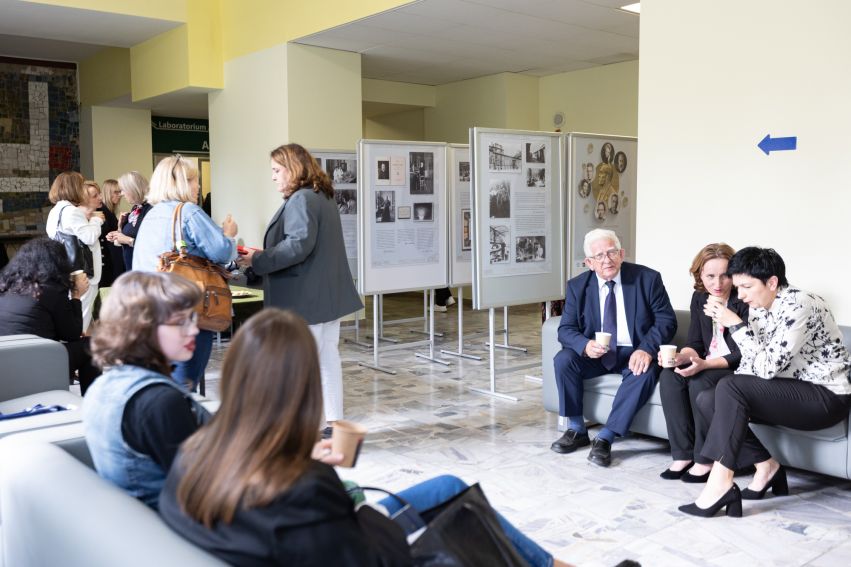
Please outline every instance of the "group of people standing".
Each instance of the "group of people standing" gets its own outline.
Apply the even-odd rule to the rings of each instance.
[[[563,348],[554,359],[560,414],[570,421],[566,431],[550,448],[557,453],[570,453],[590,444],[589,462],[602,466],[610,466],[612,442],[627,433],[634,417],[651,395],[658,379],[674,462],[660,476],[665,479],[707,484],[695,502],[679,507],[683,513],[710,518],[723,508],[729,516],[741,516],[741,500],[762,499],[770,488],[775,495],[789,494],[786,473],[748,427],[751,421],[808,430],[824,429],[846,418],[851,407],[851,356],[844,346],[840,330],[823,298],[788,284],[783,259],[772,249],[748,247],[736,252],[723,242],[706,245],[695,257],[690,268],[694,281],[688,344],[677,353],[674,367],[662,369],[660,346],[672,340],[678,324],[659,273],[647,267],[623,261],[626,255],[615,232],[596,228],[584,236],[585,263],[589,271],[569,280],[558,336]],[[623,375],[608,420],[594,440],[589,439],[583,416],[584,381],[609,372]],[[747,488],[741,491],[733,481],[735,472],[753,466],[755,474]],[[597,331],[611,334],[610,347],[598,342]]]

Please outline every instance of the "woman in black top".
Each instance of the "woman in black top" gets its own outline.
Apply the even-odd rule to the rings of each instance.
[[[749,307],[739,300],[726,273],[729,260],[736,251],[722,242],[706,245],[695,257],[689,270],[694,279],[694,292],[691,304],[691,317],[687,344],[676,356],[676,368],[663,368],[660,377],[660,393],[674,462],[660,476],[667,480],[678,479],[693,483],[706,481],[712,462],[700,455],[709,423],[702,423],[702,416],[696,409],[697,395],[704,391],[714,389],[720,379],[729,374],[738,366],[741,355],[738,347],[727,329],[717,324],[705,313],[706,307],[717,303],[725,305],[746,321]]]
[[[122,198],[122,193],[115,179],[106,179],[101,187],[102,204],[98,211],[103,213],[105,219],[101,229],[100,241],[102,250],[103,269],[100,282],[100,287],[110,287],[115,279],[122,274],[125,270],[122,248],[120,245],[107,240],[107,234],[118,230],[118,221],[115,212]]]
[[[118,229],[105,235],[108,242],[118,242],[122,247],[125,269],[128,271],[132,270],[133,251],[134,243],[143,219],[152,206],[146,201],[149,188],[148,180],[137,171],[132,171],[122,175],[117,182],[122,194],[131,205],[131,210],[121,215],[118,222]]]
[[[68,352],[70,380],[78,373],[82,394],[100,373],[91,363],[88,338],[82,337],[83,316],[80,298],[88,288],[88,279],[75,280],[70,276],[71,268],[63,244],[41,236],[25,243],[0,274],[0,312],[4,313],[0,321],[0,336],[23,334],[32,334],[46,339],[62,341]]]

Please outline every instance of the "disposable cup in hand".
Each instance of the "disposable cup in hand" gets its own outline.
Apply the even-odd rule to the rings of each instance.
[[[676,345],[661,345],[660,349],[662,364],[662,368],[672,368],[676,366],[676,357],[677,349]]]
[[[602,346],[608,348],[610,344],[611,338],[611,333],[605,332],[595,332],[595,341]]]
[[[76,283],[79,284],[85,279],[88,278],[83,270],[76,270],[71,272],[71,274],[70,274]]]
[[[344,455],[343,461],[338,466],[351,468],[355,466],[367,429],[355,423],[343,420],[338,420],[334,422],[331,439],[332,443],[332,452]]]

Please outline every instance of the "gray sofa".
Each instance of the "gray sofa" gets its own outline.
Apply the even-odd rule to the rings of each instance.
[[[851,454],[849,442],[851,420],[847,419],[832,427],[816,431],[801,431],[784,427],[755,424],[751,425],[753,431],[774,457],[785,465],[841,478],[851,479]],[[584,412],[586,420],[596,423],[605,423],[621,378],[620,374],[608,374],[585,381]],[[553,317],[544,323],[542,329],[543,403],[547,411],[558,413],[558,397],[552,360],[561,347],[557,337],[559,317]],[[664,416],[657,384],[649,401],[636,415],[631,428],[632,432],[668,439]],[[677,310],[678,331],[672,342],[680,347],[685,346],[690,317],[689,311]],[[851,348],[851,327],[841,327],[846,347]]]
[[[218,566],[226,565],[185,540],[163,523],[155,512],[100,477],[90,468],[55,445],[33,439],[29,433],[0,440],[0,516],[2,520],[2,565],[10,567],[40,567],[51,565],[70,567],[148,567],[152,565],[179,565],[183,567]]]

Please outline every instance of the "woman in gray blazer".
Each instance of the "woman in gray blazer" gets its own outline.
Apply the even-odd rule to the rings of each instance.
[[[295,311],[308,323],[317,343],[320,359],[325,417],[329,424],[343,417],[342,369],[338,347],[340,318],[360,309],[363,305],[354,286],[346,255],[339,212],[335,204],[332,182],[310,153],[297,143],[278,147],[271,152],[272,181],[285,200],[272,218],[265,233],[263,250],[250,249],[239,260],[240,266],[251,266],[258,275],[264,276],[264,305]]]

